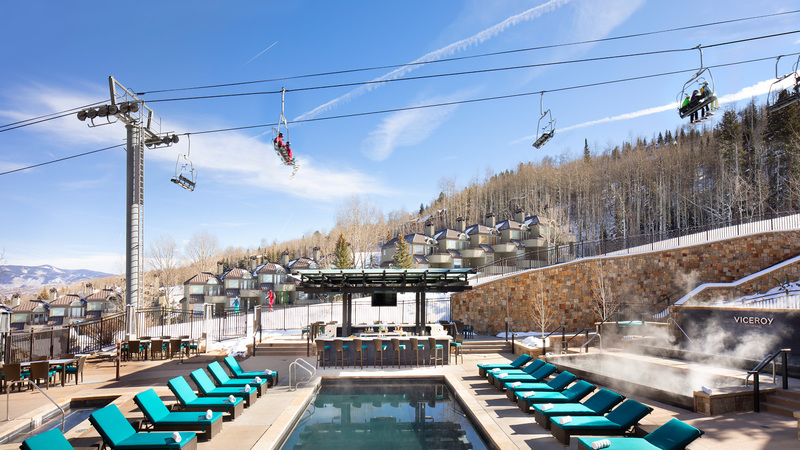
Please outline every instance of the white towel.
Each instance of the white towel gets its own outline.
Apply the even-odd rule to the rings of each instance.
[[[546,411],[551,409],[553,408],[553,404],[552,403],[548,403],[543,405],[539,408],[543,411]]]
[[[708,387],[704,386],[702,386],[701,389],[705,394],[710,395],[712,394],[712,389]]]
[[[560,418],[559,423],[563,425],[564,424],[571,422],[572,420],[571,416],[564,416]]]
[[[603,439],[596,441],[592,442],[592,448],[593,450],[597,450],[605,448],[610,447],[611,443],[609,439]]]
[[[209,409],[206,411],[205,418],[208,420],[212,419],[213,415],[212,411]]]
[[[494,368],[490,370],[492,371],[490,372],[496,373],[501,371],[501,369],[499,368]]]
[[[178,432],[173,432],[172,437],[172,438],[176,443],[180,443],[182,438],[181,439],[181,434]]]
[[[272,370],[268,369],[263,372],[264,375],[269,376],[273,373]]]
[[[496,377],[501,379],[507,377],[508,375],[508,373],[501,373]]]
[[[251,388],[249,384],[247,385],[246,385],[244,390],[246,393],[250,393],[251,392]]]
[[[231,394],[228,398],[228,401],[231,403],[235,403],[236,401],[236,397],[232,395]]]
[[[527,391],[522,394],[522,397],[527,398],[535,396],[535,391]]]
[[[259,384],[263,381],[262,380],[260,377],[256,376],[254,379],[255,382]]]
[[[513,388],[519,387],[522,383],[518,381],[517,382],[513,382],[508,385]]]

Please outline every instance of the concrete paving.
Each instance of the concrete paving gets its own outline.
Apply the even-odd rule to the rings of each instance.
[[[267,367],[280,372],[280,382],[235,420],[225,422],[220,433],[210,441],[199,443],[198,449],[271,448],[292,425],[294,416],[303,409],[320,377],[405,377],[425,375],[446,375],[466,405],[489,432],[497,436],[496,441],[500,448],[565,449],[534,421],[533,417],[522,412],[478,375],[476,364],[480,362],[501,362],[513,359],[512,354],[465,354],[462,364],[416,368],[320,368],[311,384],[296,390],[290,390],[288,371],[290,363],[298,356],[276,356],[260,355],[242,360],[241,365],[246,370],[262,370]],[[641,422],[644,426],[655,427],[675,417],[703,430],[705,434],[691,445],[689,449],[776,449],[799,448],[797,420],[770,413],[732,413],[711,417],[630,395],[629,397],[654,407],[654,411]],[[120,381],[115,380],[115,366],[110,362],[87,364],[83,382],[44,390],[50,397],[65,405],[73,398],[106,396],[117,396],[115,402],[130,420],[143,417],[132,400],[133,395],[152,386],[167,404],[174,403],[174,398],[166,387],[167,380],[190,372],[216,359],[214,355],[191,356],[180,364],[177,360],[157,361],[132,361],[122,363]],[[39,392],[28,390],[7,395],[9,419],[5,407],[0,406],[0,436],[31,422],[54,408],[49,400]],[[65,433],[75,449],[90,448],[99,441],[99,436],[87,420]],[[0,450],[19,448],[19,444],[0,445]],[[317,360],[313,356],[305,359],[313,366]],[[577,448],[574,440],[569,448]]]

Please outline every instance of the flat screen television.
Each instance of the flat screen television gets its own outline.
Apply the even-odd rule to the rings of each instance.
[[[374,307],[385,307],[383,306],[392,307],[397,306],[397,292],[374,292],[372,295],[371,305]]]

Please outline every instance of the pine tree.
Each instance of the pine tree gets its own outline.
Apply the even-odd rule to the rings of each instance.
[[[350,253],[350,250],[345,239],[341,233],[340,233],[335,246],[334,255],[333,267],[337,269],[348,269],[353,268],[353,265]]]
[[[584,154],[584,161],[587,162],[591,162],[591,155],[588,143],[588,139],[585,139]]]
[[[394,254],[393,259],[393,267],[398,268],[409,269],[413,267],[413,259],[410,253],[408,244],[402,236],[398,236]]]

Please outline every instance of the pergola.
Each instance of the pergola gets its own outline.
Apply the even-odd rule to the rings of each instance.
[[[415,331],[421,335],[426,323],[426,311],[425,296],[427,292],[460,292],[472,289],[468,281],[468,276],[477,272],[475,268],[462,268],[460,269],[339,269],[317,270],[296,270],[301,279],[297,289],[309,293],[328,293],[343,294],[342,309],[342,332],[344,336],[350,335],[352,323],[352,293],[370,295],[376,292],[416,293]]]

